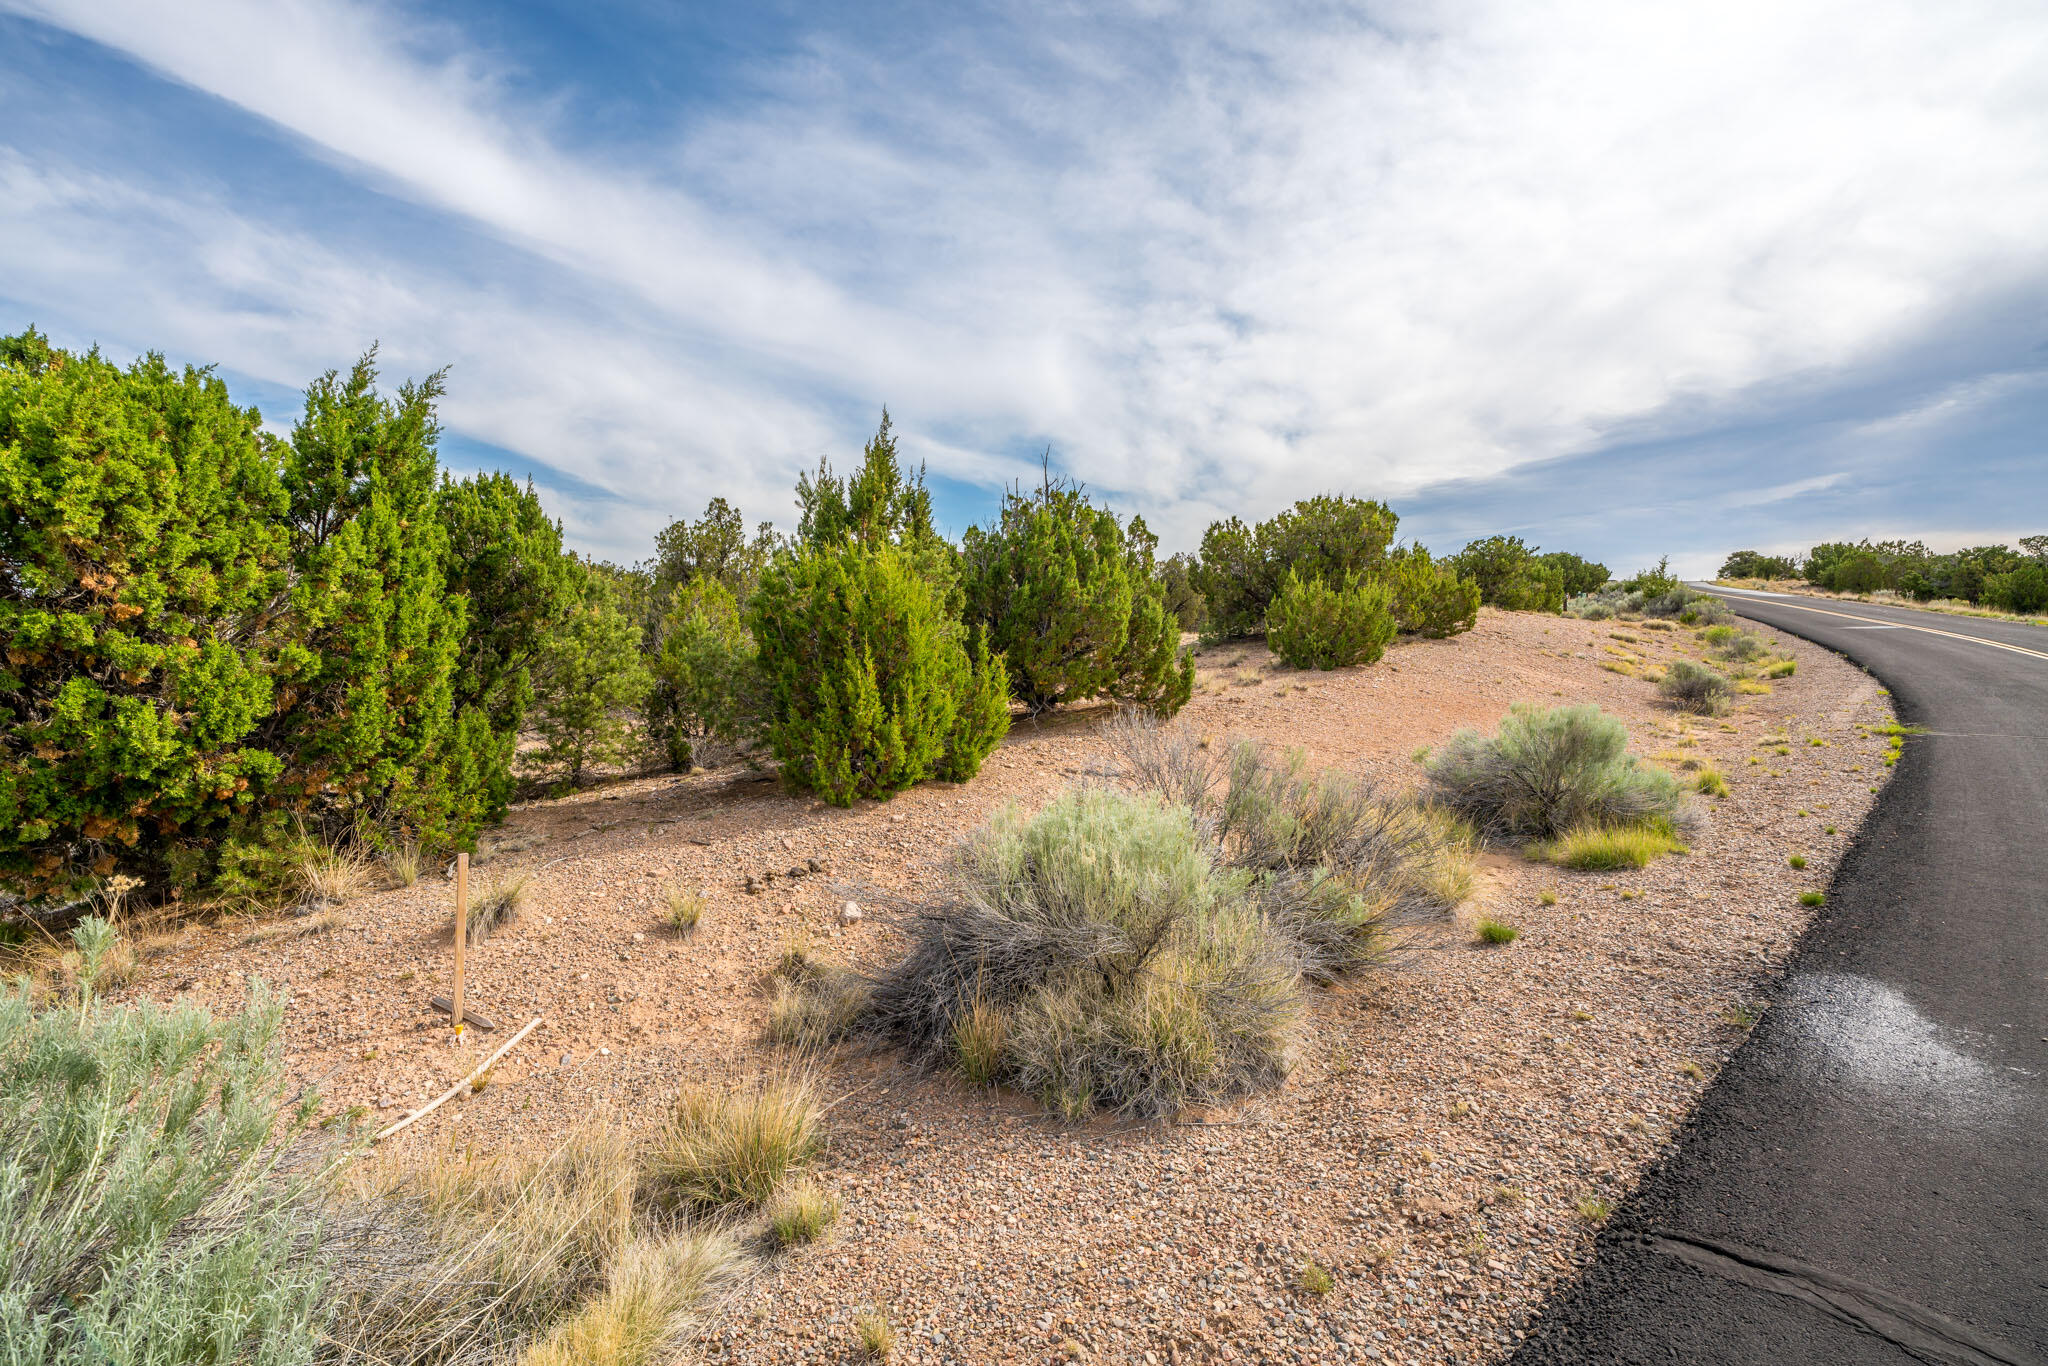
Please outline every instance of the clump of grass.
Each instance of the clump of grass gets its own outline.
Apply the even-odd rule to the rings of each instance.
[[[1477,924],[1477,935],[1482,942],[1493,945],[1503,945],[1513,942],[1521,933],[1519,929],[1510,923],[1490,917],[1482,917]]]
[[[983,1086],[995,1085],[1004,1073],[1008,1018],[977,990],[973,998],[965,1003],[953,1020],[951,1044],[957,1068],[970,1083]]]
[[[312,903],[340,903],[350,900],[368,890],[372,881],[370,857],[361,847],[351,842],[328,840],[302,831],[298,841],[299,849],[296,881],[301,901]]]
[[[1801,855],[1795,854],[1788,857],[1788,862],[1789,866],[1794,869],[1804,869],[1807,865],[1807,861],[1805,857]]]
[[[1739,695],[1770,695],[1773,691],[1769,684],[1754,679],[1743,678],[1735,680],[1733,687],[1733,692]]]
[[[1583,871],[1607,871],[1645,867],[1658,856],[1688,851],[1669,822],[1651,822],[1615,826],[1583,825],[1531,850],[1540,857],[1557,865]]]
[[[1788,657],[1773,661],[1763,666],[1762,672],[1766,678],[1779,679],[1793,676],[1796,672],[1797,665],[1794,659]]]
[[[1730,680],[1723,674],[1687,659],[1676,659],[1671,662],[1659,684],[1659,691],[1681,709],[1700,714],[1715,714],[1723,709],[1732,690]]]
[[[1680,1066],[1680,1073],[1695,1081],[1703,1081],[1706,1075],[1704,1069],[1697,1062],[1689,1060]]]
[[[518,1358],[518,1366],[580,1366],[601,1362],[609,1366],[641,1366],[658,1358],[680,1337],[694,1310],[729,1273],[738,1258],[730,1243],[718,1234],[639,1239],[627,1245],[608,1269],[605,1290],[579,1307]]]
[[[1808,891],[1800,894],[1799,901],[1802,906],[1813,908],[1821,906],[1825,903],[1825,895],[1818,891]]]
[[[769,1203],[783,1179],[804,1169],[818,1154],[825,1143],[822,1116],[811,1077],[800,1072],[769,1076],[736,1090],[697,1084],[683,1089],[669,1122],[649,1147],[648,1170],[662,1197],[676,1204],[706,1212],[731,1207],[758,1208]]]
[[[777,975],[768,1018],[768,1034],[775,1042],[803,1049],[817,1048],[844,1040],[858,1025],[868,1002],[868,984],[860,975],[842,965],[811,958],[802,973]]]
[[[1824,833],[1831,835],[1838,834],[1837,827],[1831,824],[1824,825]]]
[[[860,1312],[854,1322],[854,1337],[860,1350],[870,1360],[885,1361],[893,1354],[896,1341],[895,1331],[887,1315],[878,1309],[869,1308]]]
[[[1605,1221],[1611,1216],[1613,1209],[1612,1203],[1600,1197],[1581,1197],[1574,1206],[1580,1216],[1590,1222],[1598,1224]]]
[[[1524,705],[1515,707],[1492,738],[1468,729],[1455,734],[1428,766],[1431,786],[1439,802],[1483,828],[1514,836],[1549,836],[1585,823],[1618,824],[1658,816],[1677,820],[1685,802],[1679,781],[1666,771],[1641,764],[1626,752],[1627,732],[1621,721],[1590,705],[1546,709]]]
[[[822,1237],[843,1211],[842,1199],[806,1177],[794,1183],[775,1198],[769,1213],[769,1229],[776,1246],[781,1249],[811,1243]]]
[[[1696,774],[1693,781],[1694,790],[1703,795],[1718,798],[1724,798],[1730,795],[1730,788],[1724,775],[1713,765],[1703,765]]]
[[[1553,887],[1546,887],[1539,892],[1539,903],[1547,908],[1557,905],[1559,898],[1557,890]]]
[[[663,922],[674,933],[686,937],[694,934],[701,923],[707,901],[701,892],[673,886],[666,892]]]
[[[1298,1280],[1301,1289],[1307,1294],[1318,1297],[1326,1296],[1333,1291],[1335,1283],[1331,1272],[1312,1260],[1304,1260],[1299,1271]]]
[[[509,923],[517,917],[528,886],[528,876],[522,872],[494,879],[475,893],[471,898],[467,919],[466,933],[471,942],[481,942],[498,928]]]
[[[425,852],[417,836],[408,830],[396,837],[383,855],[384,868],[389,879],[395,887],[403,888],[415,885],[425,865]]]

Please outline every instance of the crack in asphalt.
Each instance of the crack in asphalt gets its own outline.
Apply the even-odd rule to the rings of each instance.
[[[1639,1238],[1643,1247],[1678,1259],[1695,1268],[1748,1287],[1792,1298],[1941,1366],[2048,1366],[2041,1358],[1987,1336],[1934,1311],[1899,1298],[1877,1288],[1793,1258],[1657,1228]]]

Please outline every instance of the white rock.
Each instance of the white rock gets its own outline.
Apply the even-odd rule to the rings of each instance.
[[[838,914],[838,920],[841,925],[850,925],[862,920],[862,912],[856,902],[846,901]]]

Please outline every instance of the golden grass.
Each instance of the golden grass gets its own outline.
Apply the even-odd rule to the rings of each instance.
[[[588,1301],[519,1357],[520,1366],[645,1366],[674,1342],[699,1306],[725,1278],[737,1258],[730,1244],[718,1234],[701,1234],[697,1236],[637,1239],[625,1247],[610,1269],[606,1291]]]
[[[953,1019],[951,1040],[956,1063],[963,1076],[972,1084],[984,1086],[994,1085],[1003,1072],[1007,1036],[1007,1017],[978,992],[973,999],[963,1003]]]
[[[809,958],[803,971],[777,976],[768,1015],[768,1034],[774,1042],[806,1049],[821,1047],[847,1037],[859,1019],[868,1001],[868,986],[851,969]]]
[[[346,902],[370,888],[372,864],[367,854],[354,844],[331,843],[309,835],[303,838],[296,882],[302,899],[306,901]]]
[[[871,1360],[886,1361],[893,1353],[896,1341],[895,1330],[884,1312],[873,1308],[862,1310],[855,1320],[854,1331],[856,1342],[863,1354]]]
[[[1469,900],[1477,886],[1479,870],[1478,857],[1482,841],[1477,829],[1470,821],[1444,808],[1423,805],[1419,811],[1432,837],[1430,851],[1419,873],[1424,889],[1445,906],[1456,907]]]
[[[670,1121],[650,1145],[647,1169],[663,1196],[681,1205],[705,1211],[731,1207],[759,1208],[771,1201],[784,1178],[803,1170],[824,1147],[824,1129],[814,1081],[808,1073],[791,1072],[766,1076],[739,1090],[692,1085],[681,1093]]]
[[[676,887],[668,890],[665,898],[666,908],[662,919],[669,929],[682,936],[690,936],[699,927],[706,905],[705,897],[699,892]]]
[[[1709,763],[1700,767],[1693,780],[1694,790],[1703,795],[1719,798],[1724,798],[1730,795],[1730,787],[1725,777],[1719,769]]]
[[[485,885],[472,896],[467,917],[467,936],[471,941],[482,942],[495,930],[516,918],[528,885],[528,875],[521,873],[498,878]]]

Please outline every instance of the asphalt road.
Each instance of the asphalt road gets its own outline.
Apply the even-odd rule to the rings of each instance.
[[[1840,867],[1823,914],[1801,943],[1761,1022],[1709,1089],[1669,1155],[1607,1224],[1589,1273],[1553,1299],[1515,1359],[1519,1363],[2019,1363],[2048,1364],[2048,629],[1834,601],[1726,592],[1736,612],[1811,639],[1864,666],[1891,690],[1902,721],[1931,731],[1909,739],[1888,787]]]

